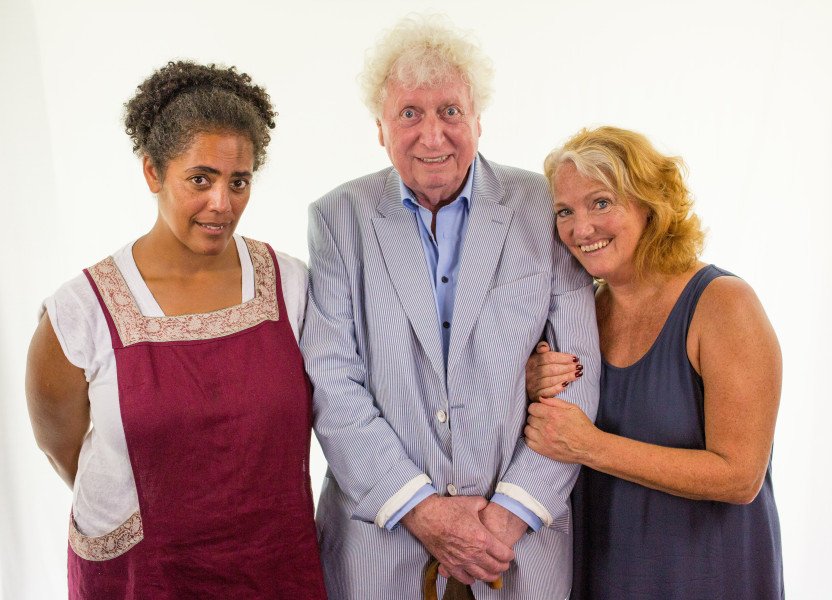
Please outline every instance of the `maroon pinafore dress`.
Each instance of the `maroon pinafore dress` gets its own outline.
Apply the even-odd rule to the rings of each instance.
[[[255,273],[255,297],[250,301],[212,313],[165,317],[143,317],[111,257],[85,271],[107,319],[116,361],[120,408],[140,509],[113,533],[97,538],[83,537],[71,523],[68,566],[70,599],[116,600],[127,599],[317,599],[326,597],[319,560],[308,467],[311,420],[311,395],[301,356],[286,313],[277,261],[270,246],[246,239]]]

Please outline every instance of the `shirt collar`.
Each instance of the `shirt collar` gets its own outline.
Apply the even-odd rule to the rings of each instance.
[[[470,167],[465,185],[455,201],[460,199],[466,206],[470,206],[470,202],[473,189],[473,185],[478,159],[476,156]],[[404,183],[400,176],[399,181],[400,192],[403,204],[412,211],[416,212],[420,206],[416,200],[415,195]]]

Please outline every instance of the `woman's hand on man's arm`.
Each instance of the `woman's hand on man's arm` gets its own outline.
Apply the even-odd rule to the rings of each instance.
[[[574,355],[550,351],[547,342],[540,342],[527,362],[526,369],[526,387],[528,396],[531,401],[538,401],[542,398],[551,398],[555,396],[572,382],[581,377],[583,373],[583,366]]]

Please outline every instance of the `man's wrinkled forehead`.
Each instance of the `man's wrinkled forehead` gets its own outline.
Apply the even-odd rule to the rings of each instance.
[[[427,95],[434,99],[438,99],[439,104],[463,104],[471,108],[473,104],[473,89],[462,77],[458,72],[451,70],[441,78],[437,77],[429,81],[424,81],[414,77],[409,79],[402,80],[392,75],[387,79],[383,88],[382,104],[388,107],[388,99],[394,101],[396,105],[402,104],[406,105],[415,99],[422,98]]]

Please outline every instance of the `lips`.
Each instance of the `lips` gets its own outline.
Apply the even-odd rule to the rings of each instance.
[[[443,162],[447,161],[450,155],[440,156],[442,157],[430,158],[420,158],[419,160],[425,163],[430,164],[445,163]]]
[[[582,252],[586,253],[590,253],[598,250],[607,246],[610,242],[610,240],[602,240],[604,241],[599,241],[589,245],[578,245]]]
[[[231,224],[229,223],[214,223],[196,222],[196,224],[205,230],[214,233],[219,233],[223,231],[227,227]]]

